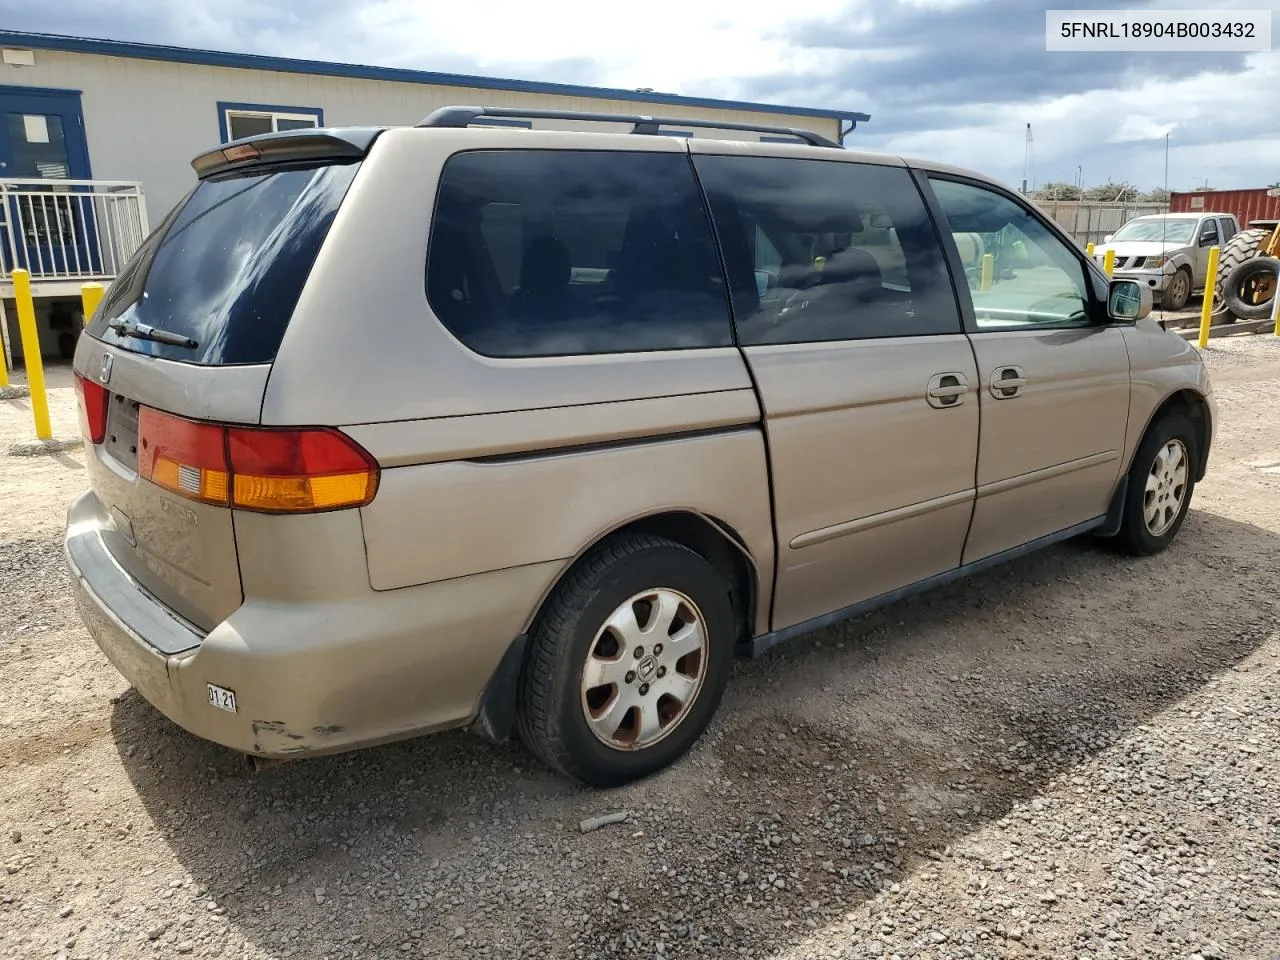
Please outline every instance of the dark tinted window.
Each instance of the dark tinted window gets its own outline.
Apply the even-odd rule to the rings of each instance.
[[[586,354],[724,346],[733,342],[727,304],[711,229],[685,154],[504,150],[467,152],[449,159],[443,171],[428,254],[427,289],[432,310],[461,341],[483,355],[515,357]]]
[[[203,364],[231,364],[272,362],[317,254],[358,166],[350,164],[237,176],[201,182],[144,243],[111,286],[102,310],[88,330],[91,335],[132,351]],[[199,343],[195,349],[118,336],[107,324],[113,321],[144,324],[190,337]]]
[[[961,323],[939,241],[917,188],[905,169],[831,161],[752,157],[698,156],[694,164],[708,196],[729,272],[732,299],[740,340],[745,344],[825,341],[961,332]]]

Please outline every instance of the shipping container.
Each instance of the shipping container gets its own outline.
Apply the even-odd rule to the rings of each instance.
[[[1250,222],[1256,220],[1280,220],[1280,196],[1269,196],[1269,187],[1239,190],[1219,190],[1184,192],[1172,192],[1170,200],[1170,212],[1208,212],[1233,214],[1242,228],[1248,228]]]

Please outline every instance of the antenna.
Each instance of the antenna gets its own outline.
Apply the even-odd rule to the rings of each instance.
[[[1166,138],[1164,164],[1164,192],[1166,209],[1165,214],[1161,219],[1162,225],[1162,230],[1160,254],[1163,258],[1167,248],[1167,235],[1169,223],[1168,213],[1170,212],[1168,208],[1169,157],[1170,133],[1166,133]],[[1205,296],[1212,296],[1210,284],[1213,278],[1206,278],[1206,287]],[[1161,326],[1165,327],[1163,316],[1165,312],[1165,304],[1163,296],[1161,302]],[[1188,295],[1193,291],[1188,290]]]

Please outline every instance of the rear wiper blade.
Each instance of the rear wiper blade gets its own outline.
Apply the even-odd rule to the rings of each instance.
[[[118,321],[108,325],[111,330],[121,336],[157,342],[192,349],[197,349],[199,345],[197,341],[189,337],[140,323],[130,324]]]

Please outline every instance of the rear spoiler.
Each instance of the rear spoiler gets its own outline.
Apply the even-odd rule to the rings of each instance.
[[[236,140],[197,156],[191,163],[199,179],[234,170],[310,161],[353,161],[363,158],[383,127],[354,127],[335,129],[311,128],[266,134]]]

